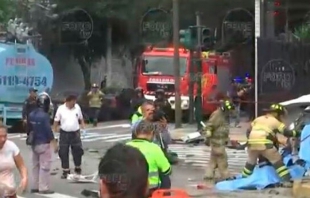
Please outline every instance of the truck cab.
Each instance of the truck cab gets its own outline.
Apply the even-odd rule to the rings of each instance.
[[[145,98],[149,100],[155,100],[155,94],[156,90],[160,89],[164,90],[168,100],[173,110],[175,109],[175,82],[173,61],[174,59],[174,48],[150,48],[143,52],[143,53],[137,62],[136,70],[137,82],[136,86],[142,87],[144,91]],[[198,74],[195,68],[195,76],[190,76],[189,68],[191,59],[189,51],[184,49],[179,49],[180,77],[181,107],[183,111],[189,110],[189,81],[191,80],[195,81],[198,75],[202,75],[202,94],[204,99],[206,99],[202,101],[206,101],[207,96],[212,86],[217,83],[217,79],[215,74],[213,70],[208,65],[206,59],[203,59],[202,64],[202,74]],[[214,110],[214,105],[208,105],[204,102],[203,105],[204,113],[209,114]],[[194,97],[197,92],[197,87],[195,84],[194,89]]]

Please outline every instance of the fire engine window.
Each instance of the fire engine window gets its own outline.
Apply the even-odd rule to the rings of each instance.
[[[145,62],[147,62],[145,66],[142,70],[143,74],[146,75],[174,75],[173,58],[174,57],[156,56],[145,56],[144,59],[148,61]],[[180,57],[180,75],[183,76],[186,72],[186,67],[187,59],[185,58]]]

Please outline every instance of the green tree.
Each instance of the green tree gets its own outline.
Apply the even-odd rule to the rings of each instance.
[[[90,3],[89,0],[56,0],[58,7],[57,11],[61,14],[72,8],[81,8],[87,11],[92,16],[94,23],[94,29],[92,37],[85,43],[81,44],[67,46],[69,51],[75,56],[81,66],[83,72],[86,89],[90,87],[90,68],[93,62],[98,59],[105,56],[107,43],[106,42],[106,37],[108,28],[112,28],[112,44],[114,49],[120,46],[126,46],[131,53],[132,59],[141,53],[144,46],[141,40],[140,35],[136,33],[139,32],[141,18],[145,12],[151,8],[161,8],[167,10],[172,10],[172,0],[151,0],[147,1],[139,0],[116,0],[94,1]],[[254,1],[244,0],[220,0],[196,0],[190,1],[184,0],[180,0],[180,28],[184,28],[191,25],[195,24],[195,12],[199,11],[204,13],[202,19],[204,25],[215,27],[221,23],[221,15],[223,18],[227,10],[238,7],[254,8]],[[46,23],[42,23],[41,28],[41,32],[44,32],[43,41],[48,42],[49,46],[57,47],[61,43],[57,43],[57,36],[55,36],[58,30],[51,31],[52,27],[47,28]]]
[[[7,24],[8,20],[15,17],[17,8],[17,3],[16,5],[15,1],[9,0],[0,0],[0,23],[3,24]]]
[[[300,41],[309,43],[310,41],[310,25],[308,24],[303,24],[299,26],[300,27],[295,28],[294,34]]]

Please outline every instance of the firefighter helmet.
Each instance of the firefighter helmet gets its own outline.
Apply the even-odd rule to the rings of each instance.
[[[285,107],[280,104],[279,104],[275,103],[277,104],[272,104],[269,108],[268,110],[271,112],[275,112],[279,114],[279,115],[283,115],[287,114],[287,111]]]
[[[221,104],[220,106],[221,110],[226,111],[230,111],[235,109],[233,108],[235,108],[233,103],[229,100],[224,100]]]
[[[92,88],[99,88],[98,84],[94,83],[92,84]]]

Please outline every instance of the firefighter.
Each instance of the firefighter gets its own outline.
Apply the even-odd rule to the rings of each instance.
[[[218,168],[220,175],[221,179],[228,179],[230,176],[228,170],[228,162],[226,150],[226,145],[229,139],[229,119],[230,113],[232,113],[234,109],[234,105],[230,100],[221,101],[220,106],[212,113],[209,120],[206,124],[206,126],[203,130],[202,135],[206,136],[206,141],[210,143],[211,148],[210,159],[204,179],[207,180],[214,180],[215,169]]]
[[[93,126],[96,127],[98,122],[98,119],[100,111],[102,105],[102,101],[104,94],[99,90],[99,86],[98,85],[94,83],[91,88],[91,90],[87,95],[89,99],[89,105],[91,112],[91,118],[93,122]]]
[[[171,107],[165,95],[165,93],[163,89],[159,89],[157,90],[156,91],[155,96],[156,98],[154,102],[154,105],[156,109],[159,109],[163,111],[167,114],[171,108]]]
[[[136,112],[141,105],[145,102],[144,93],[143,94],[144,90],[140,87],[138,87],[135,89],[135,93],[134,96],[131,100],[131,102],[130,100],[131,104],[132,112]]]
[[[277,173],[282,180],[283,187],[292,187],[291,178],[289,171],[284,164],[276,146],[274,145],[277,140],[276,134],[280,133],[288,137],[297,137],[300,135],[300,131],[296,131],[295,129],[289,130],[283,122],[284,118],[287,113],[286,109],[282,105],[278,104],[272,104],[269,109],[265,109],[266,113],[265,115],[258,117],[251,123],[251,127],[248,129],[249,133],[248,138],[248,159],[246,163],[242,173],[243,177],[247,177],[252,174],[256,164],[260,156],[266,158],[275,168]]]

